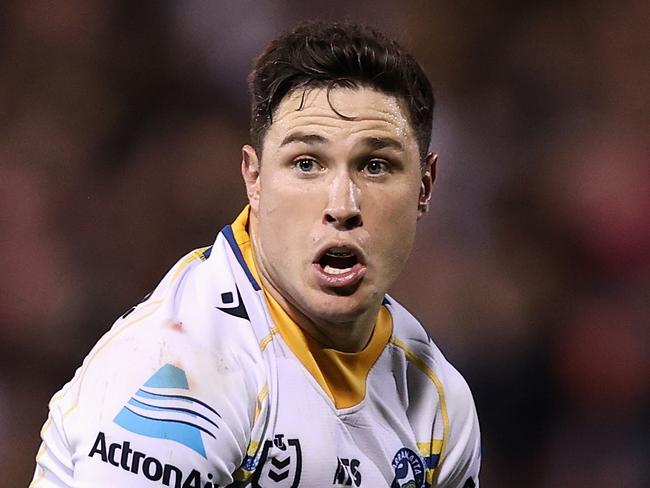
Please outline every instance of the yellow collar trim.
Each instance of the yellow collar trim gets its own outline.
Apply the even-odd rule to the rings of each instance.
[[[248,232],[248,225],[250,206],[246,205],[242,212],[237,217],[231,225],[232,232],[236,242],[251,273],[261,288],[262,284],[258,273],[254,263],[252,244]]]
[[[302,329],[285,311],[262,285],[254,262],[252,245],[247,229],[250,206],[246,206],[230,227],[247,265],[263,291],[274,323],[283,339],[290,349],[329,397],[338,409],[352,407],[364,399],[366,391],[366,380],[369,372],[389,342],[392,332],[392,318],[386,307],[381,306],[370,341],[363,350],[355,353],[348,353],[325,347],[305,333]]]

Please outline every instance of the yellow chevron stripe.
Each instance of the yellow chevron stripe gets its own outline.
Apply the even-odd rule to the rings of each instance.
[[[278,329],[279,328],[275,327],[270,330],[270,331],[260,342],[259,346],[261,351],[264,352],[269,343],[273,340],[273,336],[277,334],[278,333]]]
[[[204,261],[206,259],[204,253],[208,248],[209,246],[197,249],[191,252],[187,255],[176,265],[176,269],[172,275],[171,282],[174,283],[182,272],[189,264],[197,259]]]
[[[408,348],[406,344],[393,336],[391,343],[403,351],[407,359],[412,363],[430,379],[435,385],[440,401],[440,405],[443,421],[443,437],[440,448],[440,459],[438,465],[442,464],[445,454],[445,449],[448,441],[449,433],[449,419],[443,384],[435,373],[424,361]],[[435,470],[432,477],[432,485],[436,477],[439,470]]]
[[[419,451],[422,456],[427,457],[433,454],[433,455],[440,454],[442,449],[443,439],[435,439],[428,442],[417,442],[417,446]]]
[[[268,387],[268,383],[264,385],[264,386],[258,395],[256,403],[255,421],[258,417],[261,412],[264,400],[265,400],[268,395],[269,391]]]

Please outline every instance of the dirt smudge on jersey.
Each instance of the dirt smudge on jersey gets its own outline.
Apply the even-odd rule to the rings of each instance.
[[[185,328],[183,323],[179,321],[171,320],[170,319],[169,324],[171,329],[177,332],[185,333]]]

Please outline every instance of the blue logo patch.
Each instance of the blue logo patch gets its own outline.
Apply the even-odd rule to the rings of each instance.
[[[407,448],[401,448],[395,455],[392,462],[392,466],[395,472],[395,476],[391,484],[391,488],[422,488],[424,485],[424,466],[422,461],[416,453]]]
[[[207,459],[202,434],[215,438],[214,432],[219,428],[217,422],[221,417],[218,412],[204,402],[185,394],[184,390],[189,390],[186,374],[183,370],[170,364],[166,364],[157,371],[131,398],[114,419],[114,422],[131,432],[149,437],[171,440],[183,444]]]

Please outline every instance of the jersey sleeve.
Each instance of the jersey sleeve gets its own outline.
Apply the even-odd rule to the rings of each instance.
[[[198,486],[204,488],[223,487],[233,482],[233,474],[245,458],[256,419],[256,401],[265,381],[255,349],[256,341],[246,342],[246,323],[229,325],[224,332],[208,321],[192,323],[169,319],[163,307],[145,303],[127,318],[119,321],[91,352],[73,378],[51,401],[48,419],[41,432],[42,444],[37,455],[37,464],[31,488],[129,487]]]
[[[449,439],[439,466],[436,486],[442,488],[473,488],[479,486],[479,473],[481,457],[480,432],[477,414],[474,401],[468,385],[459,372],[452,367],[447,372],[445,392],[449,415]]]

